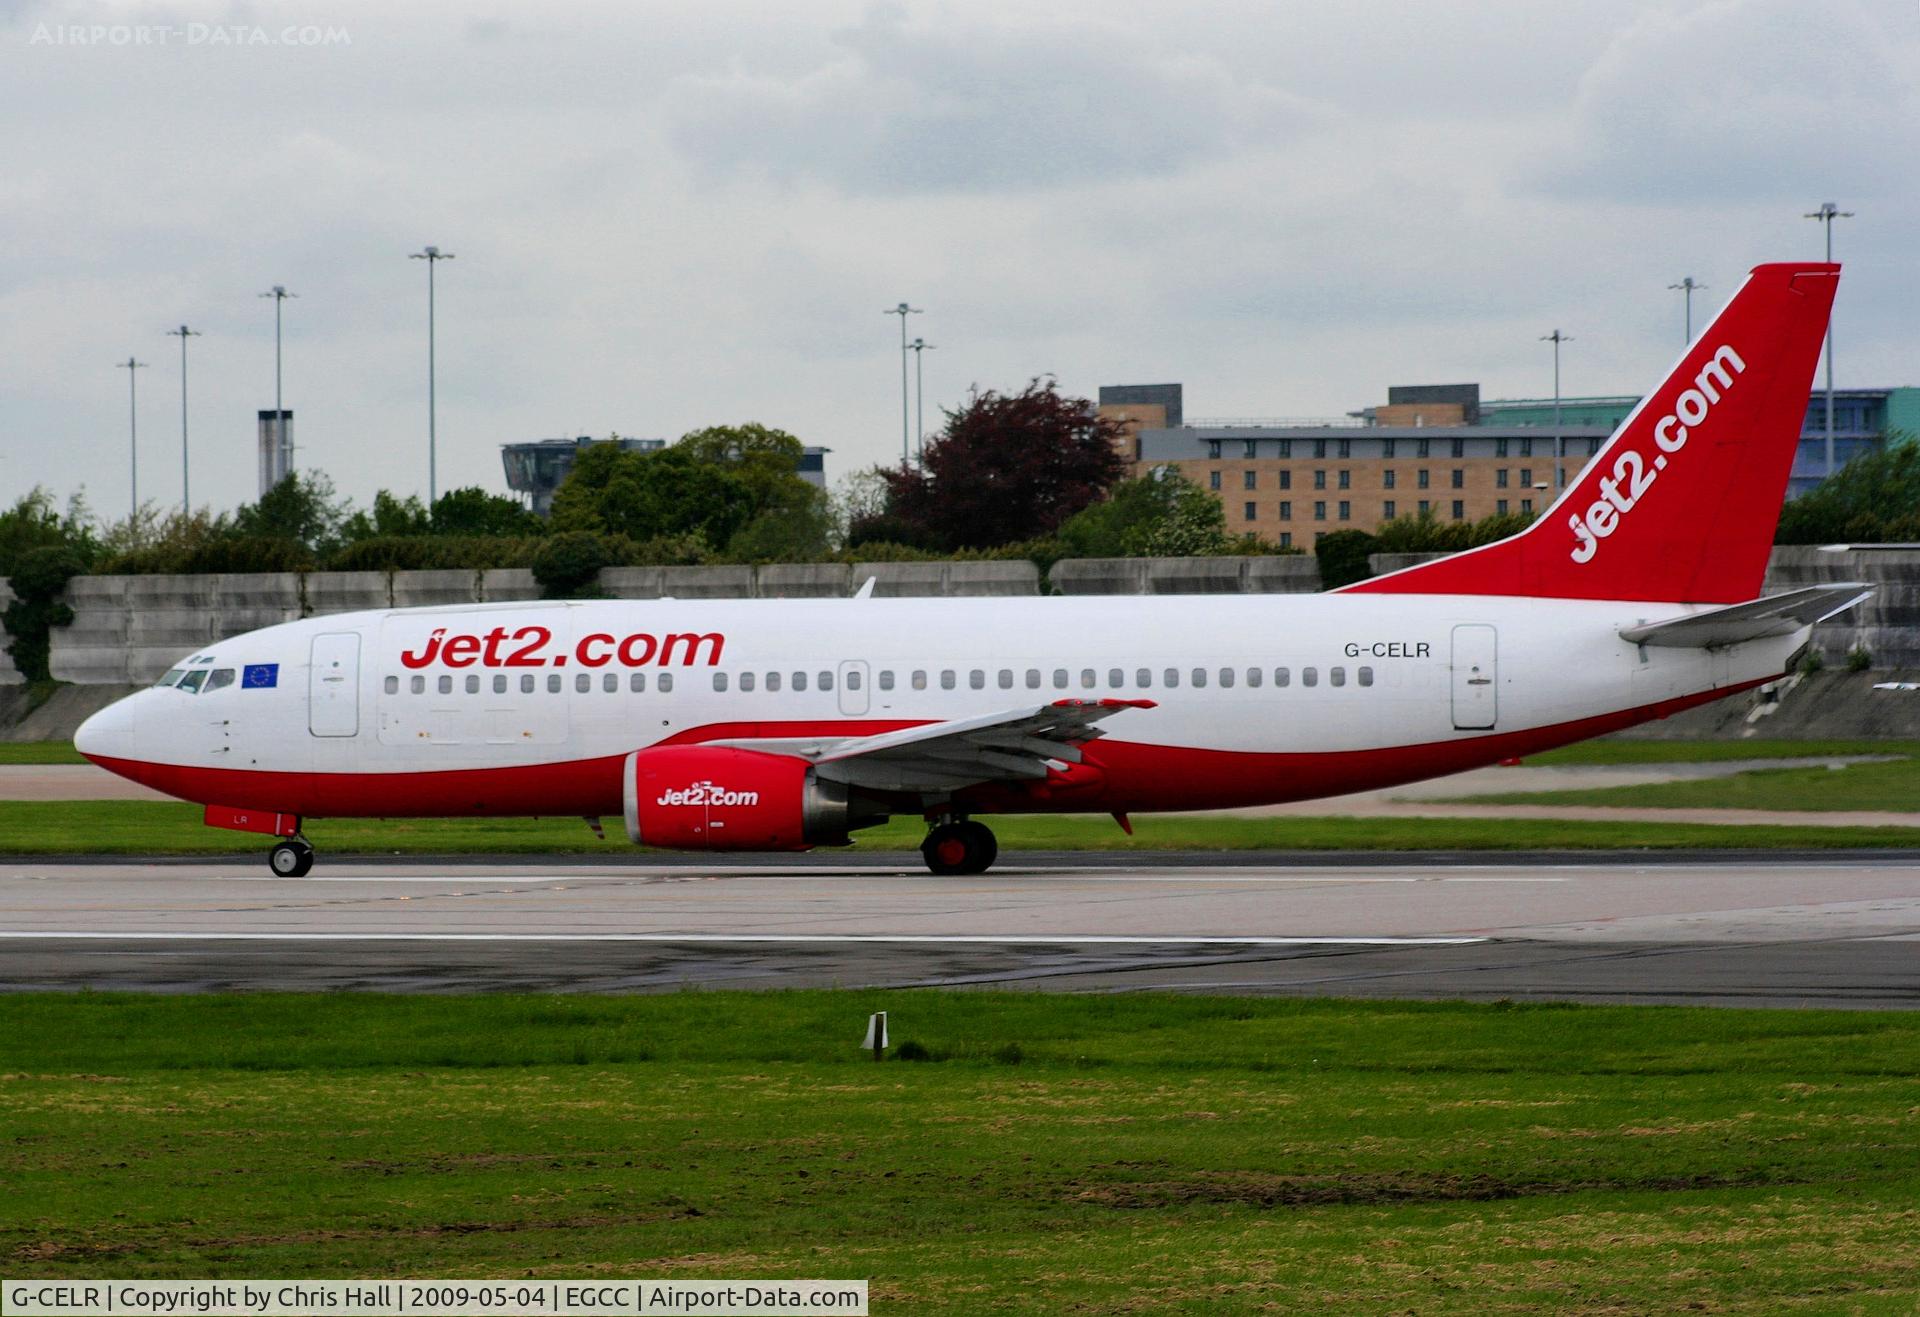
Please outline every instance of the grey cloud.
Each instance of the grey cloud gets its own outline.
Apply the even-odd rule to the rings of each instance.
[[[779,79],[737,70],[725,76],[689,76],[675,81],[664,100],[673,144],[699,167],[718,173],[751,172],[787,182],[819,180],[853,194],[1021,191],[1103,180],[1170,175],[1201,161],[1297,135],[1316,115],[1304,102],[1270,87],[1240,79],[1220,65],[1107,29],[910,22],[883,8],[835,39],[842,57],[799,76]]]
[[[1520,186],[1571,200],[1594,198],[1650,204],[1807,199],[1809,189],[1898,187],[1905,161],[1920,156],[1920,88],[1910,56],[1916,44],[1916,13],[1842,2],[1810,8],[1797,0],[1729,0],[1680,14],[1656,10],[1633,23],[1608,46],[1581,80],[1566,134],[1519,171]]]

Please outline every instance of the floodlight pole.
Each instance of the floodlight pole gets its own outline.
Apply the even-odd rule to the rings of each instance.
[[[137,437],[136,370],[147,366],[131,356],[124,362],[116,363],[117,368],[129,369],[130,476],[131,480],[130,522],[137,517],[139,504],[137,486]]]
[[[1555,484],[1556,497],[1565,484],[1564,469],[1564,446],[1561,424],[1560,357],[1560,345],[1573,339],[1556,328],[1551,334],[1541,337],[1540,341],[1553,342],[1554,374]]]
[[[437,497],[436,391],[435,384],[435,317],[434,268],[438,261],[455,258],[453,253],[440,251],[436,246],[428,245],[420,252],[410,254],[410,259],[421,259],[427,261],[429,293],[429,490],[428,508],[431,508]]]
[[[1830,477],[1835,470],[1834,429],[1833,339],[1830,317],[1826,338],[1825,367],[1825,474]],[[1835,202],[1828,201],[1821,204],[1818,210],[1806,213],[1803,217],[1822,221],[1825,232],[1825,259],[1828,264],[1832,264],[1832,223],[1834,219],[1852,217],[1854,212],[1839,211]]]
[[[924,462],[924,394],[922,364],[922,355],[925,350],[935,350],[935,345],[927,344],[923,338],[916,337],[908,346],[914,352],[915,370],[915,388],[914,395],[915,419],[914,438],[915,460]]]
[[[177,330],[166,331],[168,335],[180,338],[181,344],[181,418],[182,440],[183,515],[191,516],[189,477],[187,357],[187,338],[200,335],[199,331],[193,331],[183,323]]]
[[[902,395],[902,436],[903,440],[902,465],[907,465],[911,458],[907,355],[909,348],[906,336],[906,317],[910,314],[921,314],[923,309],[912,307],[903,300],[894,308],[888,309],[882,313],[900,316]]]
[[[1691,327],[1691,301],[1693,293],[1697,290],[1705,290],[1707,285],[1696,283],[1692,276],[1685,276],[1680,282],[1668,286],[1669,290],[1680,290],[1684,292],[1685,308],[1685,332],[1683,345],[1691,345],[1693,338]]]

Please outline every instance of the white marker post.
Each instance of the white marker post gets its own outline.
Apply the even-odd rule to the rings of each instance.
[[[872,1050],[874,1062],[883,1061],[883,1053],[888,1045],[887,1022],[887,1012],[878,1012],[870,1016],[866,1037],[862,1046]]]

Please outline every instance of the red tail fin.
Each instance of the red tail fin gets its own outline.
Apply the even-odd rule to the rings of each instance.
[[[1756,267],[1726,307],[1688,349],[1667,379],[1641,402],[1601,451],[1534,525],[1510,539],[1345,587],[1347,592],[1492,595],[1721,603],[1742,602],[1759,594],[1837,282],[1838,264],[1768,264]]]

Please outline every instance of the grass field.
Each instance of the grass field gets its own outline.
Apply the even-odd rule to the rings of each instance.
[[[13,765],[79,764],[88,762],[67,741],[48,742],[0,742],[0,766]]]
[[[1422,818],[1137,816],[1131,838],[1106,816],[1000,816],[991,821],[1003,850],[1138,850],[1463,851],[1756,848],[1774,849],[1910,848],[1920,846],[1920,829],[1805,826]],[[198,806],[156,801],[0,802],[0,856],[63,854],[133,855],[266,854],[270,838],[205,827]],[[607,819],[608,840],[596,840],[579,819],[315,820],[305,831],[324,857],[352,854],[601,855],[616,858],[632,854],[618,819]],[[920,821],[902,818],[860,833],[848,856],[916,850],[925,832]]]
[[[1481,795],[1466,798],[1479,805],[1500,803],[1648,808],[1706,808],[1802,811],[1869,810],[1920,812],[1920,758],[1909,757],[1881,763],[1852,764],[1830,769],[1823,766],[1756,770],[1715,779],[1579,790]]]
[[[845,992],[572,998],[14,996],[0,999],[0,1269],[9,1276],[729,1276],[871,1278],[874,1311],[1819,1311],[1912,1312],[1920,1281],[1920,1018],[1907,1014],[1339,1003],[1209,998]],[[872,1064],[855,1045],[873,1008],[929,1059]]]

